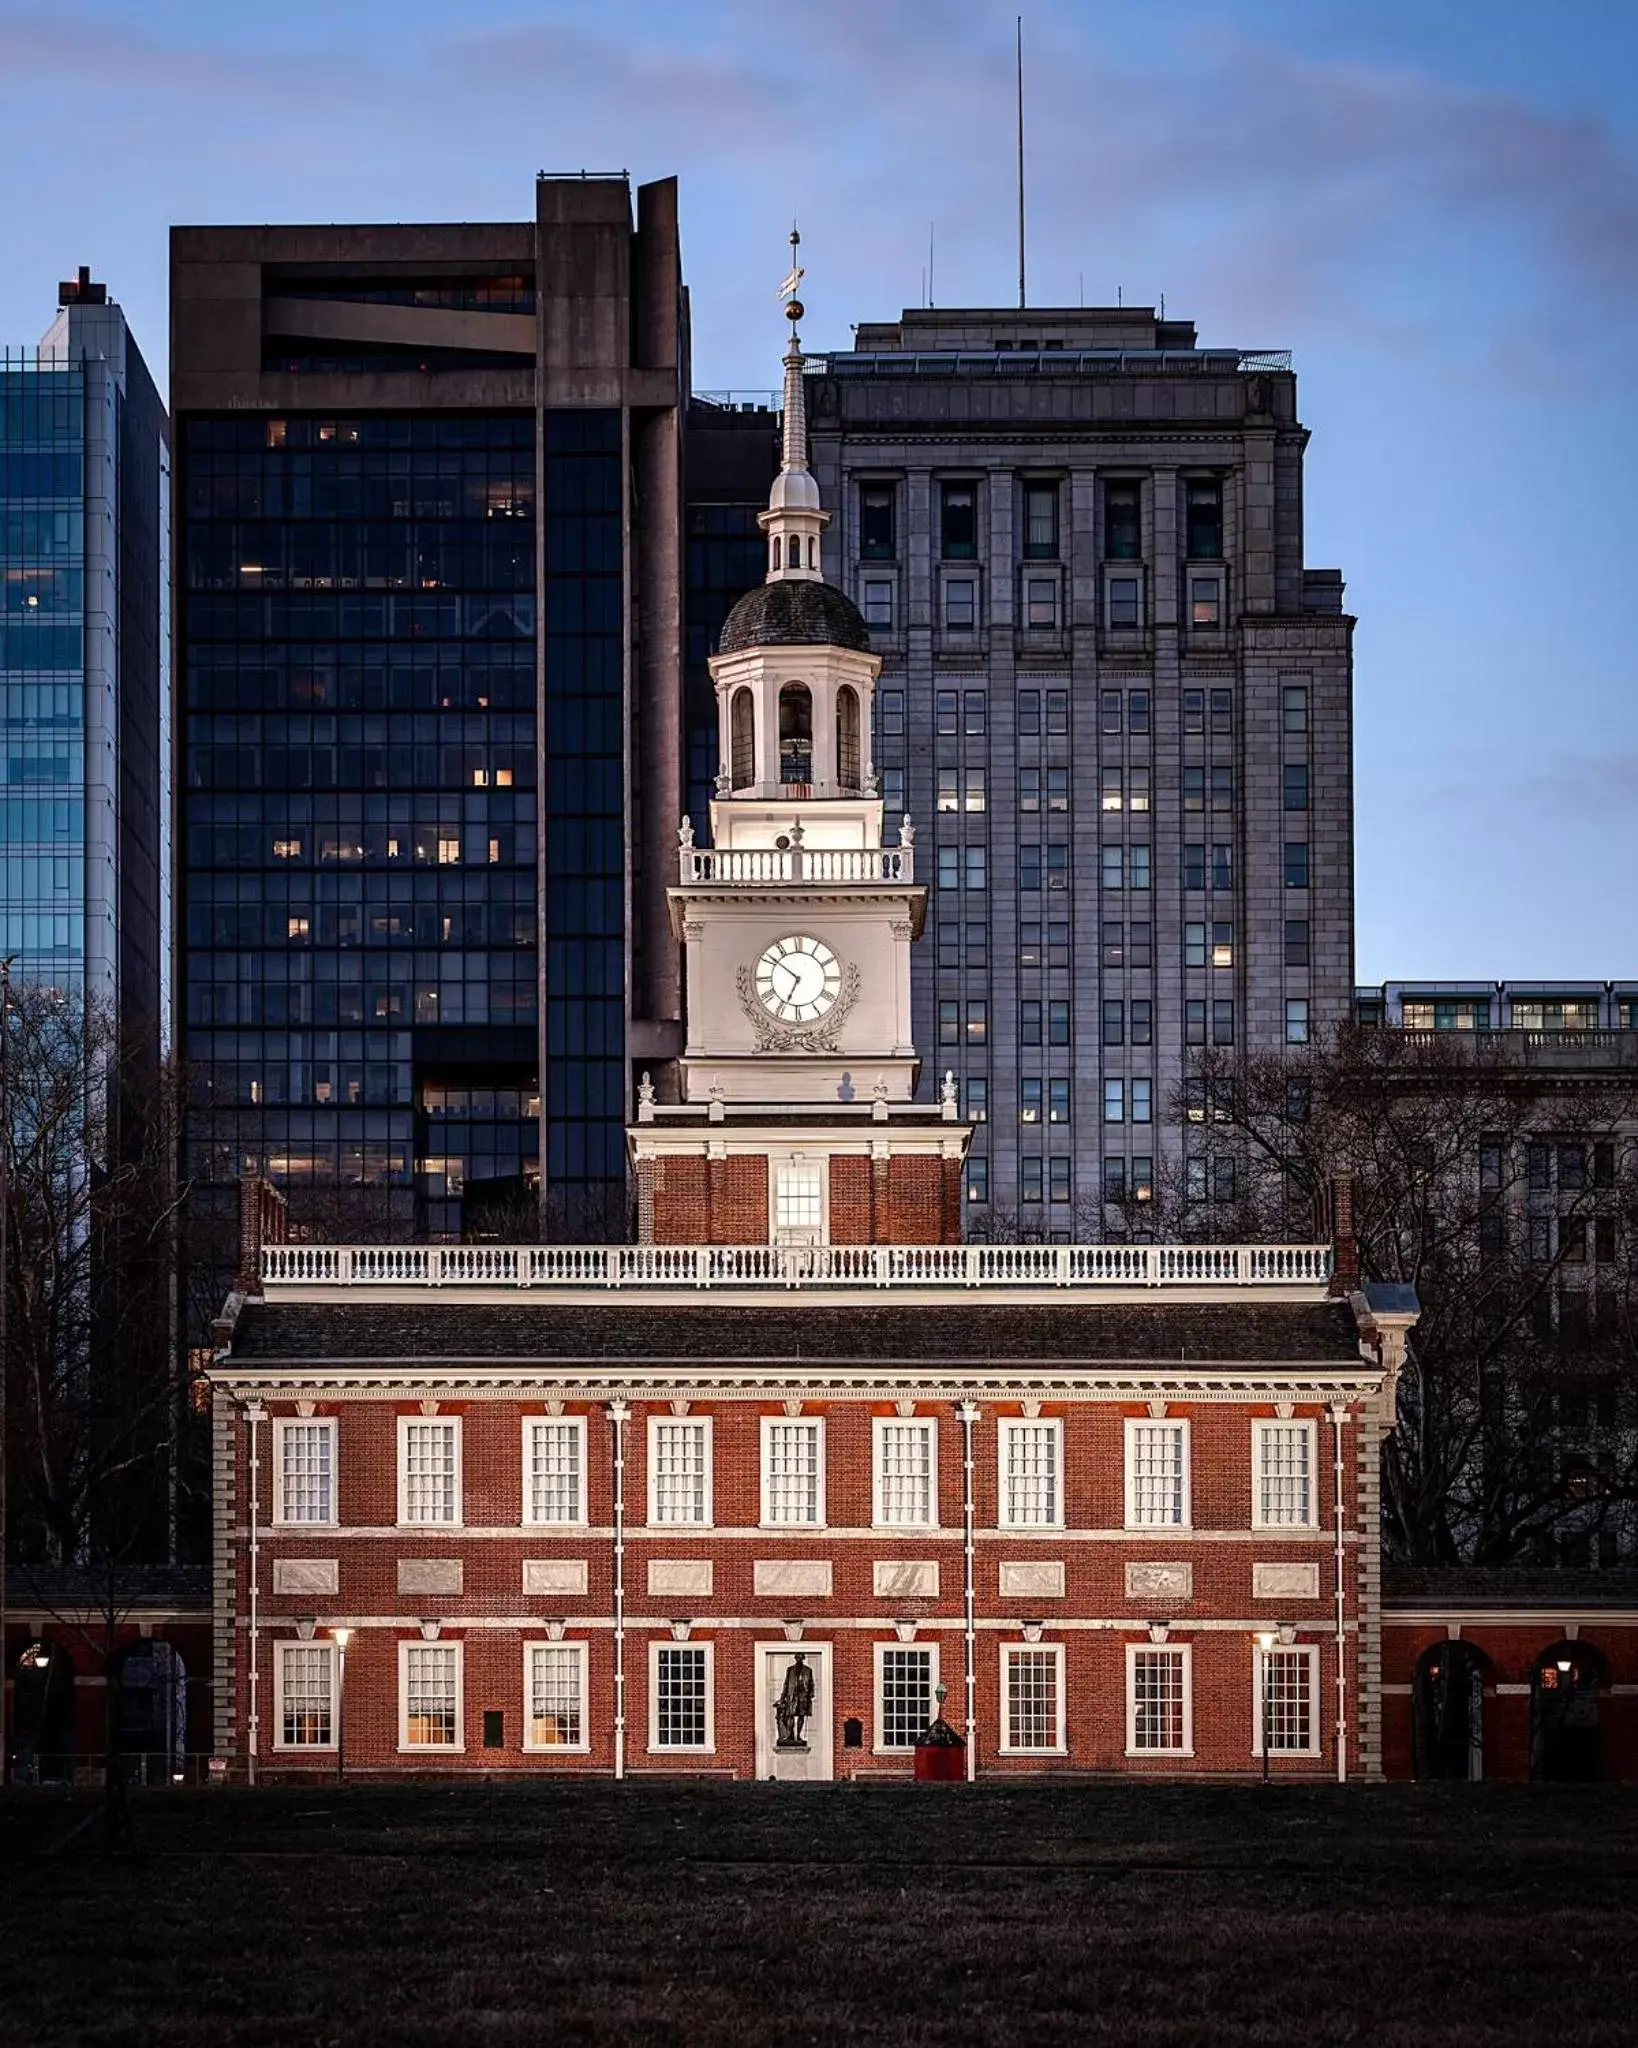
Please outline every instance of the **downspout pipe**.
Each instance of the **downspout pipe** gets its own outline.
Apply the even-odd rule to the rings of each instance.
[[[964,1473],[963,1506],[964,1560],[963,1589],[964,1614],[965,1776],[970,1783],[976,1776],[975,1654],[976,1642],[975,1616],[974,1465],[974,1427],[980,1414],[976,1403],[962,1402],[957,1411],[963,1430],[963,1467]]]
[[[624,1780],[626,1759],[624,1562],[625,1558],[624,1501],[625,1424],[630,1413],[626,1402],[610,1402],[607,1412],[612,1427],[613,1465],[613,1636],[614,1673],[613,1774],[616,1781]]]
[[[1347,1783],[1348,1700],[1346,1664],[1346,1619],[1345,1612],[1346,1566],[1344,1509],[1344,1472],[1343,1431],[1349,1418],[1345,1406],[1335,1405],[1330,1408],[1334,1451],[1334,1605],[1336,1685],[1336,1776],[1339,1783]]]
[[[260,1450],[258,1426],[265,1417],[265,1410],[259,1402],[252,1402],[244,1411],[248,1430],[249,1470],[248,1593],[248,1678],[249,1700],[247,1723],[247,1780],[252,1787],[256,1782],[259,1746],[260,1700],[259,1664],[259,1504]]]

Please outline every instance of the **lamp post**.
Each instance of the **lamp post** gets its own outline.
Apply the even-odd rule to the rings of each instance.
[[[344,1719],[346,1650],[352,1631],[348,1626],[337,1626],[330,1630],[338,1650],[338,1666],[335,1710],[336,1732],[336,1779],[339,1786],[344,1780]]]
[[[1257,1633],[1256,1640],[1261,1652],[1260,1679],[1261,1703],[1261,1774],[1263,1783],[1268,1785],[1270,1778],[1270,1756],[1272,1725],[1271,1654],[1277,1640],[1275,1630],[1264,1630]]]

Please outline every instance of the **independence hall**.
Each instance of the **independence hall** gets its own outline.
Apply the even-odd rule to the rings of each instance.
[[[968,1138],[952,1084],[917,1105],[909,962],[926,909],[910,821],[889,845],[868,746],[878,665],[858,610],[822,573],[825,515],[808,464],[795,327],[785,369],[784,460],[764,517],[768,576],[730,614],[713,661],[723,760],[706,848],[682,820],[669,907],[686,955],[688,1038],[672,1085],[642,1088],[630,1139],[638,1240],[625,1246],[336,1246],[289,1242],[271,1189],[247,1189],[243,1275],[219,1322],[215,1385],[215,1751],[238,1777],[347,1773],[686,1773],[807,1779],[910,1773],[919,1737],[939,1718],[961,1739],[965,1775],[1055,1771],[1361,1778],[1383,1772],[1377,1469],[1415,1299],[1355,1281],[1344,1191],[1332,1246],[962,1244],[960,1191]]]

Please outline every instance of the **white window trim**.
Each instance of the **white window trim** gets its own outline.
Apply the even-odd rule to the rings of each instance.
[[[714,1645],[709,1642],[690,1642],[679,1644],[669,1639],[657,1638],[650,1642],[647,1744],[648,1754],[665,1757],[714,1754],[716,1749],[714,1716],[715,1698]],[[658,1744],[657,1739],[659,1720],[659,1671],[662,1652],[682,1649],[700,1651],[704,1654],[706,1740],[702,1745]]]
[[[1317,1425],[1313,1419],[1303,1418],[1284,1421],[1259,1418],[1252,1422],[1252,1528],[1276,1533],[1289,1532],[1297,1533],[1312,1532],[1318,1527],[1319,1489]],[[1263,1448],[1267,1432],[1276,1429],[1300,1428],[1305,1432],[1308,1442],[1308,1514],[1301,1522],[1267,1522],[1262,1516],[1262,1484]]]
[[[925,1416],[875,1416],[872,1423],[872,1528],[880,1530],[935,1530],[940,1527],[938,1494],[939,1464],[939,1434],[937,1417]],[[884,1470],[882,1450],[884,1433],[888,1426],[921,1426],[930,1433],[929,1474],[929,1519],[924,1522],[890,1521],[883,1519]]]
[[[1014,1531],[1061,1530],[1064,1526],[1064,1488],[1063,1425],[1061,1419],[1048,1417],[1005,1417],[1000,1419],[997,1435],[997,1524],[1000,1529]],[[1009,1512],[1008,1447],[1011,1434],[1017,1430],[1048,1428],[1053,1432],[1056,1445],[1054,1460],[1054,1514],[1051,1520],[1039,1522],[1011,1520]]]
[[[1318,1644],[1279,1645],[1272,1655],[1292,1658],[1302,1656],[1308,1663],[1309,1721],[1309,1742],[1301,1748],[1276,1747],[1269,1751],[1270,1760],[1320,1756],[1320,1677]],[[1251,1756],[1260,1760],[1263,1753],[1264,1718],[1263,1681],[1265,1654],[1260,1644],[1253,1643]]]
[[[887,1746],[884,1741],[883,1682],[885,1654],[890,1651],[912,1649],[929,1653],[928,1718],[932,1718],[937,1708],[936,1691],[941,1675],[940,1646],[937,1641],[917,1639],[911,1643],[877,1642],[873,1647],[874,1684],[873,1689],[873,1754],[895,1757],[914,1756],[914,1744]]]
[[[283,1639],[274,1642],[274,1749],[291,1754],[334,1754],[337,1748],[338,1706],[337,1656],[334,1641]],[[319,1650],[326,1654],[330,1673],[330,1700],[331,1740],[323,1743],[289,1743],[283,1737],[285,1680],[284,1673],[286,1657],[293,1649],[308,1652]]]
[[[464,1478],[462,1417],[456,1416],[399,1415],[397,1434],[397,1523],[399,1527],[437,1529],[464,1527]],[[411,1425],[438,1424],[452,1426],[454,1433],[454,1516],[452,1521],[412,1522],[407,1517],[408,1473],[408,1433]]]
[[[1126,1651],[1126,1757],[1141,1761],[1162,1758],[1190,1758],[1194,1757],[1192,1646],[1185,1644],[1156,1645],[1148,1642],[1127,1642]],[[1138,1748],[1135,1741],[1137,1712],[1135,1681],[1136,1662],[1140,1653],[1163,1649],[1180,1655],[1183,1691],[1183,1746],[1176,1749]]]
[[[765,1415],[761,1418],[760,1439],[760,1524],[763,1528],[821,1530],[827,1527],[827,1482],[825,1421],[822,1417],[805,1416]],[[817,1442],[816,1474],[817,1519],[810,1522],[774,1520],[770,1511],[771,1439],[774,1428],[780,1426],[810,1428],[816,1432]]]
[[[558,1416],[527,1414],[521,1420],[521,1463],[522,1525],[533,1528],[584,1528],[588,1520],[587,1428],[585,1416]],[[579,1500],[577,1515],[566,1521],[550,1522],[536,1519],[532,1513],[531,1456],[531,1435],[534,1427],[541,1424],[572,1428],[578,1435],[579,1443],[577,1463]]]
[[[1000,1647],[998,1753],[1010,1755],[1061,1755],[1067,1753],[1064,1647],[1060,1644],[1004,1644]],[[1055,1660],[1056,1728],[1054,1740],[1046,1747],[1014,1745],[1007,1739],[1010,1724],[1008,1671],[1014,1659],[1025,1653],[1034,1656],[1049,1655]]]
[[[273,1470],[274,1526],[300,1530],[332,1529],[339,1526],[339,1502],[338,1427],[336,1417],[274,1417]],[[330,1439],[330,1515],[322,1520],[292,1520],[285,1515],[284,1478],[284,1436],[290,1428],[325,1429]]]
[[[647,1442],[647,1523],[649,1527],[666,1530],[691,1530],[708,1529],[714,1526],[714,1422],[711,1416],[690,1414],[682,1416],[650,1415],[648,1419]],[[657,1444],[661,1426],[671,1423],[704,1426],[703,1519],[695,1522],[659,1521],[656,1514],[657,1498]]]
[[[1154,1530],[1187,1531],[1192,1529],[1192,1433],[1190,1420],[1180,1417],[1146,1417],[1126,1417],[1124,1427],[1124,1527],[1129,1530]],[[1139,1521],[1136,1517],[1136,1480],[1134,1454],[1135,1431],[1154,1423],[1182,1429],[1182,1519],[1177,1522]]]
[[[524,1737],[522,1747],[526,1752],[545,1755],[571,1755],[588,1753],[590,1746],[588,1664],[588,1644],[583,1641],[553,1641],[530,1637],[524,1641],[522,1648],[523,1687],[522,1710]],[[571,1652],[575,1657],[578,1669],[579,1707],[581,1741],[572,1744],[535,1742],[531,1736],[532,1719],[532,1671],[533,1653],[539,1649]]]
[[[432,1643],[409,1638],[400,1640],[398,1647],[398,1747],[399,1753],[413,1755],[453,1755],[465,1752],[464,1676],[464,1642],[440,1639]],[[411,1650],[437,1648],[455,1652],[455,1740],[449,1744],[410,1743],[408,1736],[409,1707],[407,1683],[409,1656]]]
[[[789,1153],[768,1155],[767,1204],[770,1243],[830,1243],[830,1183],[828,1154]],[[820,1220],[817,1226],[781,1226],[778,1222],[780,1173],[791,1170],[812,1173],[818,1178],[820,1197]]]

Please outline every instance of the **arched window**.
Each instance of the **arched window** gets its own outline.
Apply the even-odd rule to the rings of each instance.
[[[779,538],[774,536],[770,545],[770,568],[777,571],[781,565],[781,550]]]
[[[752,692],[746,687],[735,692],[731,705],[731,747],[730,776],[732,789],[750,786],[755,781],[755,713]]]
[[[859,696],[851,687],[844,686],[838,692],[836,714],[836,754],[838,781],[843,790],[854,791],[861,787],[860,734]]]
[[[791,535],[787,543],[787,558],[788,566],[798,568],[802,567],[801,554],[801,536]]]
[[[1413,1673],[1413,1756],[1416,1777],[1424,1779],[1478,1780],[1483,1777],[1484,1682],[1489,1661],[1474,1645],[1460,1639],[1447,1639],[1430,1646],[1418,1660]]]
[[[780,778],[782,784],[805,786],[812,783],[812,698],[807,686],[797,683],[782,687],[779,699]]]
[[[810,570],[817,570],[818,564],[817,557],[818,537],[810,537],[808,544],[808,566]]]
[[[1539,1780],[1595,1780],[1601,1775],[1599,1690],[1609,1684],[1609,1665],[1599,1648],[1587,1641],[1564,1639],[1545,1650],[1536,1658],[1532,1673],[1531,1776]]]

